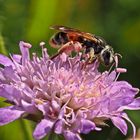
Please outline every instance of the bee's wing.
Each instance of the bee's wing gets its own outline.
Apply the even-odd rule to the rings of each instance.
[[[90,33],[83,32],[77,29],[72,28],[60,25],[53,25],[55,26],[51,26],[50,29],[52,29],[67,33],[76,34],[84,37],[85,38],[86,38],[93,41],[97,41],[98,40],[94,37],[96,36]]]
[[[51,26],[50,29],[52,29],[64,32],[68,33],[72,32],[70,33],[77,33],[81,34],[81,31],[77,29],[71,28],[66,26],[58,25],[53,25],[55,26]]]

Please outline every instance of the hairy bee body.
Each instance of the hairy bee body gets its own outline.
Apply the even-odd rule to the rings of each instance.
[[[81,46],[80,50],[84,50],[84,54],[89,54],[89,59],[88,59],[91,64],[95,59],[99,59],[103,64],[107,66],[113,62],[114,58],[114,52],[112,47],[108,45],[107,44],[104,39],[98,36],[93,35],[93,34],[82,32],[79,30],[63,26],[54,26],[50,28],[53,29],[58,30],[58,32],[53,35],[50,40],[50,44],[51,46],[57,48],[61,48],[58,50],[58,54],[66,51],[67,50],[78,52],[74,45],[78,42]],[[72,42],[71,43],[71,44],[68,43]],[[53,59],[55,57],[54,55]]]

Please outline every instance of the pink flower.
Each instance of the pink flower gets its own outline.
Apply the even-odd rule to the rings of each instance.
[[[124,110],[135,110],[140,109],[140,97],[135,97],[139,90],[137,88],[133,88],[128,82],[124,81],[117,81],[116,77],[117,73],[114,71],[110,72],[106,71],[102,73],[98,71],[98,61],[94,62],[93,64],[89,65],[85,68],[83,68],[83,63],[80,59],[80,56],[76,56],[72,58],[63,53],[57,57],[53,60],[50,60],[49,56],[46,49],[42,47],[42,57],[39,57],[34,53],[30,59],[29,50],[31,45],[22,41],[21,40],[20,45],[21,55],[14,54],[9,58],[3,55],[0,55],[0,64],[4,65],[0,70],[0,96],[6,98],[7,102],[12,104],[11,106],[0,108],[0,125],[4,125],[22,117],[35,121],[37,125],[33,133],[34,138],[39,140],[46,136],[50,131],[52,131],[57,134],[62,134],[66,140],[81,140],[80,133],[88,134],[91,131],[100,131],[102,127],[98,127],[106,124],[104,121],[110,119],[117,128],[126,136],[127,131],[127,127],[126,120],[132,124],[134,133],[133,138],[135,135],[135,127],[128,117]]]

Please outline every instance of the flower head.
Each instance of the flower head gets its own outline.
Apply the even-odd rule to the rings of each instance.
[[[134,110],[140,109],[140,98],[135,98],[135,97],[139,90],[137,88],[133,88],[128,82],[124,81],[117,81],[116,76],[117,75],[116,71],[108,72],[109,71],[102,72],[102,73],[98,71],[98,61],[96,61],[92,64],[88,65],[83,69],[83,63],[78,55],[72,58],[63,53],[57,57],[53,60],[50,59],[48,54],[46,48],[42,47],[42,57],[38,57],[34,52],[31,59],[30,57],[29,50],[31,47],[31,45],[22,41],[21,40],[20,45],[21,55],[14,54],[9,58],[0,54],[0,64],[4,66],[0,70],[0,96],[6,98],[7,102],[11,104],[11,106],[0,108],[0,125],[4,125],[22,117],[35,121],[37,125],[33,133],[34,139],[41,139],[45,136],[51,131],[57,134],[62,134],[66,140],[81,140],[80,133],[86,134],[93,130],[94,131],[100,131],[101,127],[99,126],[105,125],[105,120],[110,119],[117,128],[126,136],[127,130],[127,125],[125,121],[126,120],[132,124],[135,137],[135,126],[130,120],[127,115],[124,111],[125,109]]]

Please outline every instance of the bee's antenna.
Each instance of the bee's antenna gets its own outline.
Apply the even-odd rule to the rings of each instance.
[[[116,73],[117,72],[118,64],[118,57],[121,58],[122,58],[122,55],[118,53],[115,53],[113,59],[114,59],[115,69]]]
[[[118,57],[122,58],[122,55],[118,53],[115,53],[113,58],[114,60],[114,62],[111,66],[108,72],[109,73],[110,73],[115,64],[115,70],[117,73],[118,63]]]
[[[127,69],[123,68],[118,68],[118,57],[122,58],[122,55],[118,53],[115,53],[114,58],[115,65],[115,69],[116,73],[118,73],[116,76],[115,80],[114,80],[115,82],[118,78],[120,74],[120,73],[124,73],[127,72]]]
[[[118,67],[118,57],[121,58],[122,58],[122,55],[118,53],[115,53],[114,56],[115,68],[116,70]]]

